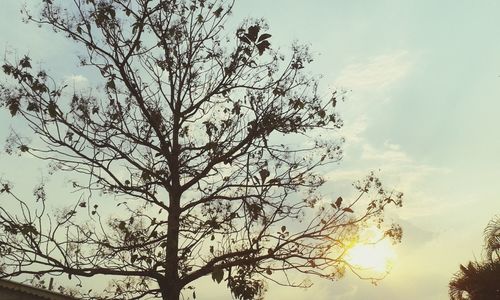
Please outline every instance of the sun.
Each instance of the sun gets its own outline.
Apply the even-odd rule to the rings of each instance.
[[[345,256],[346,261],[355,268],[377,273],[387,273],[390,269],[396,257],[394,249],[391,242],[386,238],[381,230],[376,227],[370,227],[361,234],[360,239],[355,245],[348,250]]]

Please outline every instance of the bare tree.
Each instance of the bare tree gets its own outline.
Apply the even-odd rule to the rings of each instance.
[[[28,21],[48,26],[83,46],[86,52],[80,59],[81,65],[100,71],[104,85],[93,89],[72,91],[42,69],[33,69],[30,57],[4,63],[3,70],[11,79],[1,87],[1,103],[15,117],[24,120],[33,133],[31,144],[14,131],[8,141],[7,151],[50,161],[53,168],[73,174],[72,186],[81,196],[69,207],[52,214],[45,211],[47,200],[43,184],[35,190],[36,203],[21,199],[7,182],[2,183],[1,193],[17,200],[20,208],[16,212],[0,206],[0,223],[4,233],[0,237],[0,278],[34,273],[38,279],[45,274],[65,275],[78,280],[85,277],[108,276],[112,284],[101,294],[81,292],[80,296],[90,298],[137,299],[148,297],[176,300],[195,280],[208,275],[219,283],[224,280],[236,299],[255,299],[262,295],[265,279],[291,286],[308,286],[307,282],[291,282],[287,276],[291,271],[338,279],[350,265],[343,259],[348,243],[367,222],[383,223],[382,212],[387,205],[401,206],[401,193],[385,190],[373,174],[356,184],[360,196],[348,202],[339,197],[330,203],[323,201],[318,189],[324,182],[318,171],[320,167],[340,161],[342,153],[338,130],[342,124],[334,110],[340,96],[324,97],[319,93],[317,78],[305,72],[312,59],[306,46],[294,45],[287,59],[271,48],[267,26],[261,21],[245,21],[235,32],[225,31],[224,26],[234,2],[199,0],[73,0],[70,7],[63,7],[50,0],[43,0],[40,14],[26,13]],[[392,226],[385,233],[396,240],[401,237],[400,227]]]

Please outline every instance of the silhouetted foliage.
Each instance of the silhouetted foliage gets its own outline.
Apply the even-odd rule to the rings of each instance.
[[[65,171],[73,175],[72,186],[79,196],[75,201],[48,198],[43,184],[35,189],[33,202],[19,198],[9,182],[2,182],[1,192],[20,204],[17,212],[0,206],[0,225],[5,232],[0,236],[1,278],[33,273],[41,281],[44,274],[57,275],[65,274],[71,279],[110,275],[113,280],[105,291],[80,292],[80,297],[126,299],[155,296],[170,300],[179,299],[182,290],[186,297],[197,297],[190,283],[204,276],[211,276],[216,283],[225,282],[236,299],[255,299],[261,297],[268,279],[289,286],[309,286],[307,281],[291,282],[286,275],[293,271],[334,280],[341,277],[348,265],[343,258],[348,242],[369,222],[383,223],[383,209],[388,205],[401,206],[401,193],[386,190],[373,174],[356,184],[359,194],[354,200],[325,202],[317,189],[325,182],[317,168],[340,160],[342,153],[338,129],[343,125],[335,111],[339,93],[327,98],[319,94],[317,79],[304,71],[312,60],[306,46],[293,45],[288,59],[273,49],[267,26],[261,21],[246,21],[235,31],[225,31],[223,26],[233,6],[232,2],[200,0],[76,0],[67,8],[69,2],[44,0],[38,17],[27,12],[27,21],[49,26],[82,46],[86,52],[80,59],[81,66],[96,69],[102,77],[102,86],[81,90],[72,90],[42,69],[34,69],[29,56],[3,64],[3,70],[11,82],[1,85],[1,102],[14,118],[23,119],[33,133],[30,143],[15,131],[8,140],[7,151],[50,161],[52,171]],[[385,233],[396,241],[401,237],[401,230],[395,225]],[[46,204],[65,206],[52,214],[46,211]]]
[[[484,231],[485,241],[485,247],[487,258],[491,261],[500,261],[500,216],[495,216],[488,224]]]
[[[449,285],[449,291],[450,299],[455,300],[489,300],[500,299],[500,261],[499,253],[500,231],[500,219],[498,216],[491,220],[485,230],[485,247],[487,258],[484,262],[471,262],[466,266],[460,265],[460,271],[455,274]]]

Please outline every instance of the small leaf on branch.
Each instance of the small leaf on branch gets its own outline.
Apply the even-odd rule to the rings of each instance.
[[[259,37],[258,42],[260,42],[267,39],[271,37],[271,35],[266,33],[264,34],[263,34]]]
[[[219,267],[215,267],[212,272],[212,279],[218,283],[219,283],[223,280],[224,274],[224,273],[223,269]]]
[[[118,226],[119,229],[123,231],[127,230],[126,229],[126,223],[123,221],[121,221]]]
[[[14,67],[11,65],[6,64],[2,65],[3,72],[7,75],[9,75],[14,71]]]
[[[20,99],[16,97],[13,97],[7,100],[7,102],[8,108],[11,114],[11,116],[15,116],[17,113],[19,109],[20,102],[19,101]]]
[[[251,26],[248,28],[248,32],[245,35],[250,41],[255,42],[257,39],[258,34],[260,30],[260,26],[258,25],[253,25],[255,26]]]
[[[213,12],[213,13],[216,17],[220,17],[223,10],[222,6],[221,8],[220,6],[218,9]]]
[[[23,59],[20,60],[20,66],[23,68],[31,68],[30,58],[28,56],[24,56]]]
[[[343,200],[342,197],[338,197],[335,203],[335,206],[338,208],[340,208]]]
[[[266,40],[265,40],[261,42],[256,45],[259,52],[259,55],[262,55],[266,49],[268,49],[270,47],[270,43]]]
[[[110,79],[112,80],[110,80],[106,83],[106,87],[107,89],[116,90],[116,86],[114,80]]]
[[[0,188],[0,193],[6,192],[7,193],[11,192],[10,191],[10,186],[7,184],[3,184],[1,190]]]
[[[319,109],[318,114],[321,118],[324,118],[326,116],[326,112],[324,110],[320,110]]]
[[[343,211],[351,213],[355,212],[351,209],[352,208],[347,207],[342,209],[344,210]]]
[[[49,114],[51,118],[56,118],[57,114],[57,106],[54,101],[50,101],[47,107],[48,111]]]
[[[263,169],[259,171],[260,176],[262,180],[262,184],[264,183],[267,177],[269,177],[270,173],[267,169]]]
[[[336,107],[337,102],[336,91],[335,91],[332,96],[331,100],[333,108],[334,107]]]
[[[39,111],[38,105],[37,104],[33,102],[29,102],[27,108],[28,111],[32,111],[37,112]]]

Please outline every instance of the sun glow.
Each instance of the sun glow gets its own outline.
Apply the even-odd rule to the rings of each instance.
[[[391,241],[386,238],[381,230],[375,227],[369,227],[362,235],[359,242],[358,242],[351,248],[347,252],[345,256],[346,261],[355,268],[377,273],[387,273],[390,269],[396,257]]]

